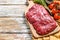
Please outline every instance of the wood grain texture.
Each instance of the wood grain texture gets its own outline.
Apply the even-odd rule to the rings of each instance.
[[[27,7],[25,4],[26,4],[26,0],[0,0],[0,40],[60,40],[60,33],[58,33],[53,36],[46,37],[42,38],[37,38],[37,39],[33,37],[32,36],[30,29],[28,25],[26,25],[26,21],[24,15],[24,13]]]
[[[27,34],[1,34],[0,32],[0,40],[31,40],[31,37]]]
[[[26,21],[24,15],[25,9],[26,11],[27,6],[23,4],[26,4],[26,0],[0,0],[0,33],[1,31],[0,36],[0,40],[60,40],[60,33],[58,33],[53,36],[46,37],[42,38],[37,38],[37,39],[33,37],[32,36],[30,29],[28,25],[26,25]]]
[[[26,0],[0,0],[0,4],[25,4],[26,2]]]
[[[0,18],[0,32],[17,32],[21,33],[19,32],[24,33],[29,33],[30,32],[29,27],[25,24],[27,23],[23,24],[25,20],[22,18]],[[23,22],[23,23],[22,24],[22,22]]]
[[[32,37],[30,29],[28,26],[27,24],[26,26],[26,21],[24,16],[24,12],[25,12],[27,6],[24,4],[26,4],[26,0],[0,0],[0,34],[1,32],[0,36],[0,40],[32,40],[32,38],[30,37]]]
[[[19,17],[24,16],[24,12],[25,12],[27,6],[25,5],[8,5],[10,6],[6,5],[0,5],[0,16],[14,16],[12,17],[16,16],[14,17],[19,16],[21,16]]]

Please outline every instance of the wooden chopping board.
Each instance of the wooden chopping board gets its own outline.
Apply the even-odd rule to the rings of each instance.
[[[36,38],[33,36],[32,35],[32,40],[60,40],[60,31],[52,35],[45,37],[40,38]],[[57,23],[60,25],[60,22]],[[58,20],[57,19],[57,21],[58,21]]]
[[[36,38],[32,37],[32,40],[60,40],[60,32],[57,33],[53,35],[41,38]]]

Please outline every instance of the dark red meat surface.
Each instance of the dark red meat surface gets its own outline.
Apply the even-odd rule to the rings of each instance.
[[[28,11],[26,14],[26,17],[27,19],[30,23],[30,25],[31,23],[38,34],[43,35],[47,34],[51,32],[57,27],[56,22],[49,14],[42,5],[36,4],[34,4]]]

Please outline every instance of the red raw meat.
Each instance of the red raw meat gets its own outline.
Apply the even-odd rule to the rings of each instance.
[[[47,34],[51,32],[57,27],[56,22],[49,14],[43,6],[38,4],[34,4],[28,11],[26,14],[26,16],[27,20],[31,23],[38,34],[43,35]]]

